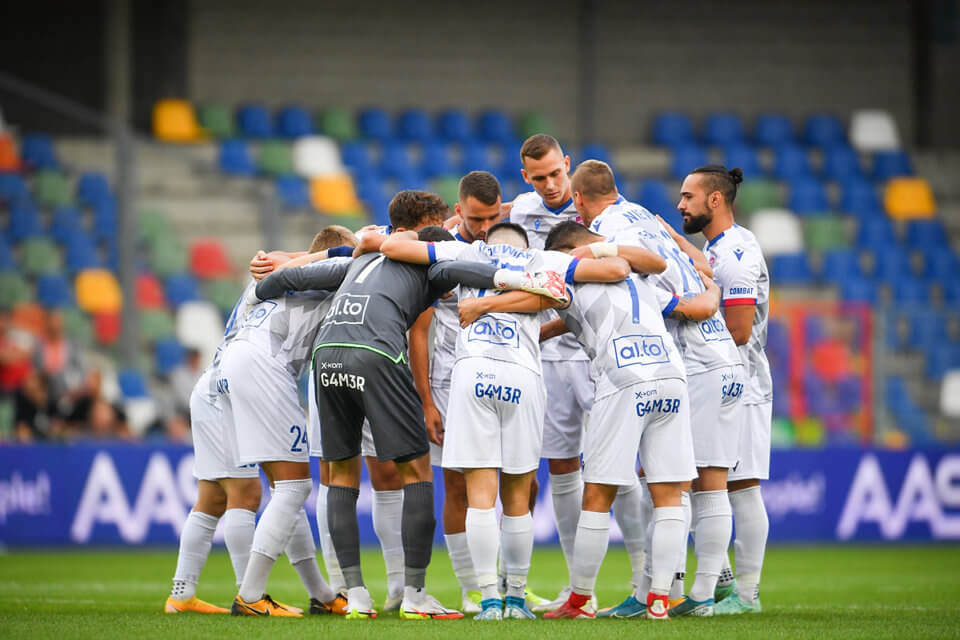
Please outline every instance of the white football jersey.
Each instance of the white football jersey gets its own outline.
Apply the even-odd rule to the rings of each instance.
[[[591,224],[591,229],[615,243],[642,247],[660,255],[667,261],[667,268],[662,274],[649,274],[646,279],[656,286],[680,297],[692,297],[702,293],[705,289],[691,258],[685,254],[652,213],[643,207],[627,201],[621,197],[617,203],[606,208]],[[694,375],[718,368],[739,364],[741,360],[735,344],[726,327],[722,314],[719,310],[714,316],[701,322],[667,318],[666,325],[682,354],[689,375]]]
[[[456,353],[457,360],[468,357],[482,357],[516,363],[541,375],[542,370],[539,337],[541,324],[539,314],[531,313],[494,313],[483,315],[467,327],[459,331]],[[488,245],[481,240],[468,245],[458,241],[432,243],[432,260],[437,261],[459,259],[496,265],[499,269],[509,269],[526,272],[544,270],[550,270],[565,274],[569,283],[578,261],[565,253],[519,248],[504,244]],[[501,292],[459,286],[458,291],[460,299],[496,295]]]
[[[238,317],[245,307],[248,296],[252,296],[257,281],[252,280],[245,288],[233,309],[226,324],[223,338],[218,346],[211,363],[204,372],[210,371],[210,375],[206,379],[209,383],[206,389],[202,390],[209,402],[216,403],[220,395],[216,385],[221,377],[219,373],[222,355],[228,345],[235,337],[239,329]]]
[[[575,208],[571,199],[556,209],[548,207],[536,192],[528,192],[515,197],[509,217],[510,221],[523,227],[528,236],[529,246],[534,249],[544,249],[546,238],[552,228],[562,222],[571,221],[583,222]],[[544,342],[541,346],[542,360],[551,361],[588,360],[587,356],[577,341],[568,334]],[[541,314],[541,321],[546,322],[557,317],[556,311],[550,310]]]
[[[752,232],[735,224],[706,244],[704,251],[714,272],[714,278],[722,291],[722,307],[740,304],[755,304],[756,308],[750,337],[747,343],[739,347],[741,358],[745,368],[747,382],[743,402],[748,405],[761,404],[772,400],[772,382],[769,365],[765,352],[769,306],[769,275],[761,249]]]
[[[456,358],[456,347],[460,331],[458,311],[458,300],[456,294],[437,300],[434,306],[434,349],[430,369],[430,383],[432,387],[449,387]],[[450,231],[457,241],[468,244],[467,240],[460,235],[457,227]]]
[[[663,322],[662,314],[670,312],[679,300],[676,296],[649,284],[632,273],[626,280],[613,284],[578,283],[571,285],[571,305],[559,312],[565,323],[583,346],[591,361],[591,375],[596,386],[596,398],[600,398],[636,384],[669,378],[685,379],[686,373],[682,358]]]

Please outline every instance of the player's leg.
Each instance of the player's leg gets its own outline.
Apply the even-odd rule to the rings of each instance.
[[[669,602],[671,607],[683,600],[685,596],[684,591],[688,543],[691,530],[692,516],[691,490],[692,482],[682,483],[681,492],[681,506],[683,510],[684,526],[681,536],[681,544],[682,550],[678,557],[669,595]]]
[[[525,594],[527,578],[530,567],[534,541],[533,520],[530,506],[531,477],[536,474],[536,470],[520,474],[502,473],[500,493],[503,510],[501,525],[502,558],[506,577],[506,585],[504,618],[532,619],[536,616],[527,607]]]
[[[498,574],[497,567],[501,538],[495,508],[498,483],[498,470],[494,468],[470,468],[463,471],[465,479],[468,506],[465,523],[467,536],[472,562],[477,574],[477,580],[481,593],[482,619],[501,619],[502,602],[498,589]],[[449,458],[455,449],[448,444],[444,455]]]
[[[173,580],[173,587],[164,608],[167,613],[177,613],[183,611],[194,611],[204,613],[226,613],[228,610],[204,603],[196,598],[196,587],[200,573],[209,555],[216,526],[226,507],[226,496],[215,481],[201,480],[198,483],[198,498],[184,524],[181,534],[176,570]]]
[[[644,488],[637,477],[632,485],[619,486],[613,506],[614,517],[623,535],[623,542],[631,563],[633,591],[628,599],[634,599],[628,605],[639,602],[644,599],[637,600],[636,595],[642,581],[645,562],[646,533],[649,520],[647,510],[644,503]],[[617,606],[597,613],[599,617],[629,617],[626,611],[616,611]]]
[[[252,545],[256,523],[256,513],[260,506],[262,489],[259,477],[237,477],[235,478],[223,478],[218,481],[227,496],[226,510],[223,517],[224,541],[233,567],[238,591],[245,573]]]
[[[374,530],[380,543],[386,569],[387,581],[387,594],[383,610],[389,611],[398,609],[402,601],[404,582],[404,565],[401,529],[403,494],[403,485],[394,463],[390,462],[380,462],[376,459],[371,435],[367,444],[369,428],[365,425],[364,432],[363,454],[373,489],[372,522]]]
[[[328,581],[332,589],[338,593],[345,592],[346,587],[330,534],[327,516],[327,496],[329,488],[330,468],[330,463],[320,460],[319,465],[321,478],[320,484],[317,488],[316,512],[316,519],[321,550],[328,576]]]
[[[301,507],[295,519],[294,528],[284,551],[293,567],[297,573],[309,596],[309,614],[327,614],[346,615],[347,599],[335,591],[322,576],[316,561],[316,546],[306,511]]]

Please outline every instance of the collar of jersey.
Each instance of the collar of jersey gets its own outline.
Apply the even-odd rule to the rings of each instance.
[[[724,237],[727,231],[731,228],[737,228],[738,225],[734,224],[730,228],[720,233],[711,240],[706,244],[705,250],[709,250],[713,246],[722,238]]]
[[[552,213],[557,214],[561,213],[568,209],[573,203],[572,197],[563,204],[558,207],[553,208],[547,205],[545,201],[541,200],[543,207]]]

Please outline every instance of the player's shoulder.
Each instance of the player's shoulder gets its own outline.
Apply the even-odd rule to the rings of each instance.
[[[738,225],[734,225],[708,243],[706,249],[721,258],[733,258],[738,262],[750,260],[762,259],[762,254],[758,243],[753,233],[747,229]]]
[[[523,216],[533,214],[543,210],[542,201],[541,197],[534,191],[519,194],[514,198],[512,207],[510,213],[510,218],[514,219],[519,216]]]

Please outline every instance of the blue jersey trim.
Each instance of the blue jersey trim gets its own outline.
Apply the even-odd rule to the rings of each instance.
[[[580,260],[579,258],[575,258],[571,260],[571,261],[566,272],[565,279],[565,283],[572,285],[575,281],[574,277],[577,266]]]
[[[328,258],[337,257],[351,257],[353,253],[354,248],[346,245],[335,247],[327,250]]]
[[[663,308],[662,315],[665,319],[669,316],[679,303],[680,299],[678,296],[674,295],[673,299]]]
[[[706,250],[708,250],[718,241],[725,235],[725,231],[719,234],[709,241],[708,242],[706,246]]]
[[[541,200],[543,207],[552,213],[557,214],[564,212],[568,208],[573,204],[572,196],[568,201],[556,208],[549,207],[541,198]]]
[[[640,321],[640,304],[639,295],[635,285],[632,280],[628,277],[625,281],[630,294],[632,305],[632,320],[634,324],[638,324]]]
[[[622,195],[618,195],[618,197],[614,204],[621,204],[625,202],[626,202],[626,200]]]
[[[457,231],[458,232],[454,234],[455,239],[462,242],[470,244],[468,240],[467,240]]]
[[[427,245],[429,264],[435,264],[437,261],[436,256],[436,252],[435,247],[433,242],[428,242]]]

